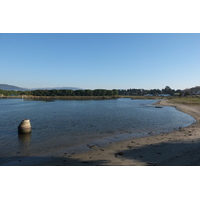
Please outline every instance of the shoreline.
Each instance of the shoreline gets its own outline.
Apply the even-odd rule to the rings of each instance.
[[[5,166],[99,166],[97,165],[106,166],[196,166],[200,165],[200,106],[193,105],[177,104],[171,103],[167,100],[160,100],[155,104],[162,106],[171,106],[194,117],[196,122],[189,126],[190,127],[180,128],[168,133],[162,133],[155,135],[150,135],[138,138],[133,138],[121,141],[111,143],[106,146],[101,147],[97,145],[91,145],[88,150],[81,153],[71,152],[70,154],[64,149],[44,155],[31,155],[27,157],[16,157],[14,161],[9,162],[2,164]]]
[[[157,135],[147,136],[140,138],[135,138],[122,141],[111,144],[103,148],[96,147],[90,151],[86,152],[63,157],[65,164],[63,165],[78,166],[95,166],[99,165],[108,166],[200,166],[200,106],[169,103],[169,100],[162,100],[158,102],[157,101],[157,105],[166,106],[171,106],[175,107],[179,111],[187,113],[195,118],[196,122],[187,127],[181,128],[168,133],[162,133]],[[56,163],[45,163],[49,165]]]
[[[4,96],[0,97],[0,99],[16,99],[33,100],[39,100],[43,101],[54,100],[103,100],[116,99],[119,97],[115,96],[33,96],[22,95],[18,96]]]

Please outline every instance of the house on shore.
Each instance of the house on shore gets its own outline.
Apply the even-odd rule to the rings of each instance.
[[[200,90],[196,92],[193,92],[192,95],[200,95]]]
[[[164,97],[168,97],[172,95],[168,94],[159,94],[158,96]]]

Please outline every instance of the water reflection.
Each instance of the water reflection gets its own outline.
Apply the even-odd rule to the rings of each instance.
[[[38,99],[21,99],[24,101],[31,101],[29,102],[36,101],[40,101],[49,102],[53,102],[56,100],[54,99],[40,98]]]
[[[18,133],[18,134],[19,150],[23,152],[24,153],[29,153],[29,150],[31,142],[31,133],[30,131],[27,133]]]

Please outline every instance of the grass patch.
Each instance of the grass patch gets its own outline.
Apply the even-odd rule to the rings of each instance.
[[[190,97],[172,97],[168,98],[171,103],[185,104],[190,105],[200,105],[200,97],[194,97],[188,96]]]
[[[118,95],[118,98],[125,98],[138,99],[167,99],[162,97],[156,96],[134,96],[122,95]]]

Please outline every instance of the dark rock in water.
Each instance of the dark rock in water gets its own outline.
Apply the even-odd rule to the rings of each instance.
[[[161,106],[155,106],[155,108],[164,108]]]

